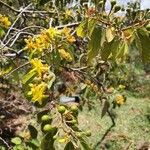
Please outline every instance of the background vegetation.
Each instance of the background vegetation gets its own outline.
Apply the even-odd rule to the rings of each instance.
[[[120,5],[114,0],[110,0],[111,6],[110,10],[106,10],[106,0],[94,0],[90,1],[82,0],[78,1],[62,0],[52,1],[54,0],[0,0],[0,82],[0,149],[26,150],[62,150],[80,150],[108,149],[112,150],[129,149],[150,149],[150,143],[150,85],[149,75],[150,67],[150,32],[149,9],[140,10],[140,2],[130,3],[125,7]]]

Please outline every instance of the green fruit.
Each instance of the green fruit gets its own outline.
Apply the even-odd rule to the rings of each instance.
[[[121,8],[121,6],[117,5],[114,7],[114,13],[118,12]]]
[[[150,31],[150,22],[146,27],[147,30]]]
[[[87,131],[86,130],[85,135],[89,137],[90,135],[91,137],[91,131]]]
[[[76,132],[76,136],[79,138],[81,138],[83,135],[84,134],[80,132]]]
[[[68,126],[75,126],[73,125],[77,124],[77,120],[73,119],[72,121],[66,122]]]
[[[111,0],[110,2],[112,6],[116,5],[116,0]]]
[[[41,121],[45,122],[46,121],[50,121],[51,119],[49,115],[44,115],[41,117]]]
[[[76,121],[75,119],[71,121],[72,124],[76,124],[77,123],[77,119]]]
[[[78,112],[78,107],[76,105],[72,105],[70,109],[72,112]]]
[[[62,114],[66,111],[66,108],[63,106],[59,106],[58,108],[58,112]]]
[[[46,124],[45,126],[44,124],[43,131],[48,132],[53,131],[54,128],[49,124]]]

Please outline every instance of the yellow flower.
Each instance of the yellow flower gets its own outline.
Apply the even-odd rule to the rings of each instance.
[[[39,102],[39,104],[42,104],[43,100],[49,96],[44,94],[46,93],[45,92],[47,88],[47,84],[43,82],[37,85],[35,84],[30,84],[31,89],[28,93],[29,96],[33,95],[32,96],[32,101],[35,102]]]
[[[42,61],[40,59],[34,58],[36,59],[32,59],[30,62],[33,68],[33,70],[37,72],[40,77],[42,76],[42,74],[48,71],[49,67],[47,64],[42,64]]]
[[[11,23],[8,18],[8,17],[5,16],[0,14],[0,25],[6,28],[8,28],[11,24]]]
[[[70,62],[73,60],[72,55],[71,57],[70,53],[66,52],[64,49],[60,49],[58,50],[59,52],[61,57],[67,61]]]
[[[125,102],[125,98],[121,95],[116,95],[115,100],[115,102],[119,105],[123,105]]]
[[[61,31],[61,33],[65,35],[68,42],[72,43],[76,41],[75,37],[70,34],[71,30],[70,28],[64,27]]]
[[[70,43],[72,43],[76,41],[75,37],[71,35],[68,35],[67,37],[67,41]]]
[[[54,40],[54,38],[60,34],[60,31],[57,29],[52,27],[48,29],[47,28],[46,32],[50,39],[53,40]]]
[[[70,16],[73,16],[73,11],[69,9],[67,9],[65,14],[66,18]]]
[[[41,33],[33,37],[29,37],[28,39],[25,39],[26,45],[25,49],[27,49],[33,51],[33,53],[43,52],[43,50],[48,49],[49,49],[52,43],[55,39],[56,37],[60,35],[61,32],[58,29],[54,28],[48,28],[50,29],[45,30],[47,29],[41,31]]]
[[[61,31],[63,34],[68,35],[70,34],[71,30],[70,28],[64,27]]]

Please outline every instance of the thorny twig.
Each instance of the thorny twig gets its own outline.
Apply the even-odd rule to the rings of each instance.
[[[7,146],[8,150],[10,147],[6,141],[2,138],[0,136],[0,141],[1,141]]]
[[[28,65],[29,63],[30,62],[26,62],[26,63],[18,67],[13,70],[8,74],[7,73],[6,78],[19,69],[24,67]]]
[[[23,8],[13,23],[7,32],[3,40],[3,42],[4,42],[12,29],[18,20],[22,15],[23,12],[31,6],[31,5],[30,3],[27,7]]]

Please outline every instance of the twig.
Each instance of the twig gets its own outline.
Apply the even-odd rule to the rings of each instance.
[[[19,10],[16,9],[10,6],[6,3],[0,0],[0,3],[7,7],[8,8],[18,13],[19,13]]]
[[[142,22],[139,22],[128,26],[122,29],[122,31],[124,31],[131,28],[135,27],[140,25],[143,26],[147,23],[150,22],[150,19],[148,19]]]
[[[6,78],[19,69],[24,67],[30,63],[28,62],[26,62],[26,63],[18,67],[13,70],[8,74],[7,73]]]
[[[35,13],[39,13],[48,14],[57,13],[54,11],[40,11],[30,10],[26,10],[22,13],[32,13],[30,14]],[[18,10],[10,6],[6,3],[0,0],[0,3],[4,5],[6,7],[17,13],[21,13],[21,10]]]
[[[10,47],[12,47],[21,34],[25,34],[33,36],[34,34],[26,32],[21,32],[17,34],[15,38],[10,45]]]
[[[64,25],[56,26],[57,29],[60,29],[66,27],[73,27],[78,25],[82,22],[74,22],[76,23],[72,23]]]
[[[112,124],[107,130],[98,143],[94,146],[94,150],[97,149],[97,148],[103,141],[108,134],[115,125],[115,121],[109,110],[107,110],[107,112],[111,119],[112,123]]]
[[[6,148],[10,148],[10,147],[6,141],[2,138],[0,136],[0,140],[8,147]]]
[[[19,14],[16,19],[11,26],[5,36],[3,40],[3,42],[4,42],[12,29],[18,20],[21,16],[23,12],[31,6],[31,5],[30,3],[27,7],[23,8]]]

